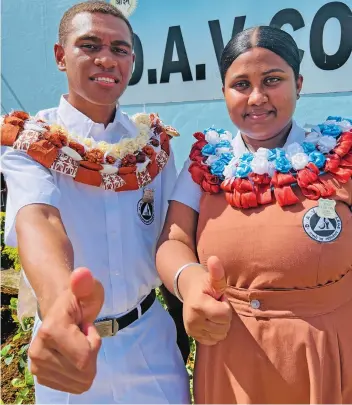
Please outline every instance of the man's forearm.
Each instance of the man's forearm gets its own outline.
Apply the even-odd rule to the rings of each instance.
[[[16,227],[19,251],[21,263],[27,277],[36,294],[41,311],[43,317],[55,301],[58,295],[68,288],[69,275],[73,269],[73,250],[72,245],[66,233],[59,213],[57,209],[39,204],[34,204],[21,209],[17,215],[16,223]]]

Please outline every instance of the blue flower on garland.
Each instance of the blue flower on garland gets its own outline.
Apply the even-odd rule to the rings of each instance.
[[[318,151],[314,151],[309,154],[309,161],[315,164],[319,169],[323,167],[325,163],[326,159],[324,155],[320,152]]]
[[[253,160],[254,156],[252,153],[245,153],[241,156],[240,161],[240,163],[249,163]]]
[[[229,141],[225,140],[221,140],[217,145],[216,143],[216,148],[231,148],[231,143]]]
[[[210,169],[210,170],[212,174],[217,176],[221,179],[223,179],[224,178],[223,173],[225,167],[227,163],[226,163],[222,160],[220,159],[211,164]]]
[[[202,148],[201,152],[203,156],[208,156],[215,155],[215,149],[214,145],[208,144],[207,144]]]
[[[285,157],[285,155],[286,155],[284,150],[280,148],[276,148],[269,150],[268,159],[270,161],[272,161],[276,159],[276,158]]]
[[[329,116],[327,119],[327,121],[337,121],[335,122],[348,121],[351,125],[352,123],[352,119],[346,118],[344,118],[340,116]]]
[[[218,133],[219,134],[224,134],[226,131],[223,129],[217,129],[213,126],[212,126],[208,128],[203,131],[204,135],[205,134],[209,131],[214,131]]]
[[[338,137],[342,132],[340,128],[336,125],[333,125],[321,124],[319,125],[318,125],[322,135],[327,136]]]
[[[249,162],[241,162],[237,168],[235,177],[239,178],[243,178],[247,177],[252,170],[250,165]]]
[[[233,157],[233,154],[228,152],[226,153],[222,153],[219,160],[223,161],[225,164],[226,165],[230,162]]]
[[[292,167],[292,166],[289,160],[284,156],[279,156],[281,157],[277,157],[274,162],[275,168],[280,172],[284,173],[288,173]]]
[[[307,142],[303,142],[301,146],[303,147],[304,153],[308,154],[308,156],[311,152],[315,151],[316,148],[314,144],[312,143]]]

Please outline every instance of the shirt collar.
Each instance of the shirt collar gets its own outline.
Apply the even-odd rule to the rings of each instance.
[[[122,112],[120,106],[117,105],[114,119],[105,129],[104,124],[95,122],[71,105],[67,100],[67,95],[62,95],[58,109],[58,116],[63,126],[70,132],[84,138],[91,137],[96,140],[109,142],[113,143],[118,141],[122,138],[129,137],[133,137],[137,135],[137,129],[133,122],[129,119],[128,115]]]
[[[300,143],[304,142],[305,136],[305,131],[303,128],[299,127],[295,121],[292,122],[292,127],[285,143],[284,148],[291,144],[295,142]],[[248,152],[248,150],[245,144],[241,135],[240,131],[239,130],[236,136],[233,141],[233,149],[235,152],[235,156],[239,157]]]

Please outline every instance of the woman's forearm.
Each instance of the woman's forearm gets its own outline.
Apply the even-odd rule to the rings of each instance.
[[[167,239],[159,245],[156,258],[157,269],[164,284],[170,292],[174,293],[174,278],[179,268],[189,263],[197,263],[198,260],[193,250],[181,241]],[[186,295],[189,287],[196,281],[200,274],[204,274],[205,270],[198,266],[188,266],[180,275],[178,281],[178,287],[182,297]]]

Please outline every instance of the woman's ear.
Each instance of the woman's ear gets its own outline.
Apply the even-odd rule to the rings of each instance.
[[[300,74],[296,82],[297,98],[299,98],[301,90],[302,90],[303,82],[303,76],[301,75]]]
[[[54,47],[54,49],[55,59],[59,70],[62,71],[66,71],[65,54],[64,48],[61,44],[57,43],[56,43]]]

